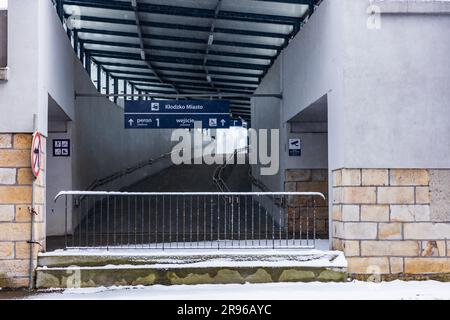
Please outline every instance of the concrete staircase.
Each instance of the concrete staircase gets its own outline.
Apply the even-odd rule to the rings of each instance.
[[[35,286],[39,289],[92,287],[105,286],[129,286],[162,284],[160,285],[252,283],[330,281],[345,281],[347,263],[342,253],[337,251],[326,251],[314,250],[296,251],[249,250],[207,251],[185,250],[181,251],[123,250],[116,249],[111,251],[101,250],[56,251],[39,255]]]

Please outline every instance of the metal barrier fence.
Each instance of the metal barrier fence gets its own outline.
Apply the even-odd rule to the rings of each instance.
[[[315,219],[316,215],[316,205],[318,201],[326,201],[322,193],[280,192],[255,192],[241,193],[237,192],[205,193],[151,193],[139,192],[129,193],[119,192],[65,191],[58,194],[54,201],[63,198],[65,205],[65,248],[108,248],[191,249],[274,248],[314,248],[316,237]],[[79,204],[72,208],[72,217],[68,216],[69,208],[75,200]],[[279,199],[274,203],[273,198]]]

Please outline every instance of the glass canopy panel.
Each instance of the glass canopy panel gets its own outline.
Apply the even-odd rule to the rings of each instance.
[[[296,4],[271,2],[267,1],[241,0],[222,0],[221,10],[227,11],[244,12],[249,13],[266,14],[270,13],[272,15],[291,17],[299,17],[303,16],[308,9],[308,5],[300,5]]]

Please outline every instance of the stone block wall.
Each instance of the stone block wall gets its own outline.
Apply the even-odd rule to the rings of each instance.
[[[36,266],[37,252],[45,248],[45,177],[45,166],[38,179],[34,178],[31,169],[30,154],[32,134],[0,134],[0,287],[8,287],[13,288],[29,286],[30,250],[31,230],[31,222],[32,192],[34,183],[35,217],[35,240],[40,242],[40,245],[33,245],[33,265]],[[43,144],[43,158],[45,161],[45,138]]]
[[[332,210],[333,230],[333,249],[344,251],[349,264],[348,269],[351,274],[368,274],[395,275],[399,277],[407,277],[411,275],[432,275],[450,273],[450,186],[450,170],[402,169],[341,169],[333,172],[333,206]]]
[[[319,198],[316,198],[316,208],[315,225],[317,238],[326,239],[328,238],[328,226],[329,222],[328,203],[328,169],[289,169],[285,171],[285,180],[284,187],[286,192],[319,192],[324,194],[327,199],[323,200]],[[312,212],[308,214],[309,218],[308,222],[306,221],[305,200],[303,197],[289,200],[288,215],[288,225],[290,231],[300,232],[300,228],[303,234],[308,229],[309,234],[312,234],[313,228],[312,219]]]

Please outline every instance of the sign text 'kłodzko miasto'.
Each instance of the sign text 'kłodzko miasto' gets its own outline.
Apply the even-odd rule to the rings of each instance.
[[[228,101],[220,100],[163,100],[141,101],[129,101],[125,100],[125,107],[124,120],[126,129],[150,129],[171,128],[175,129],[180,128],[194,128],[195,122],[202,122],[202,128],[230,128],[230,107]]]

